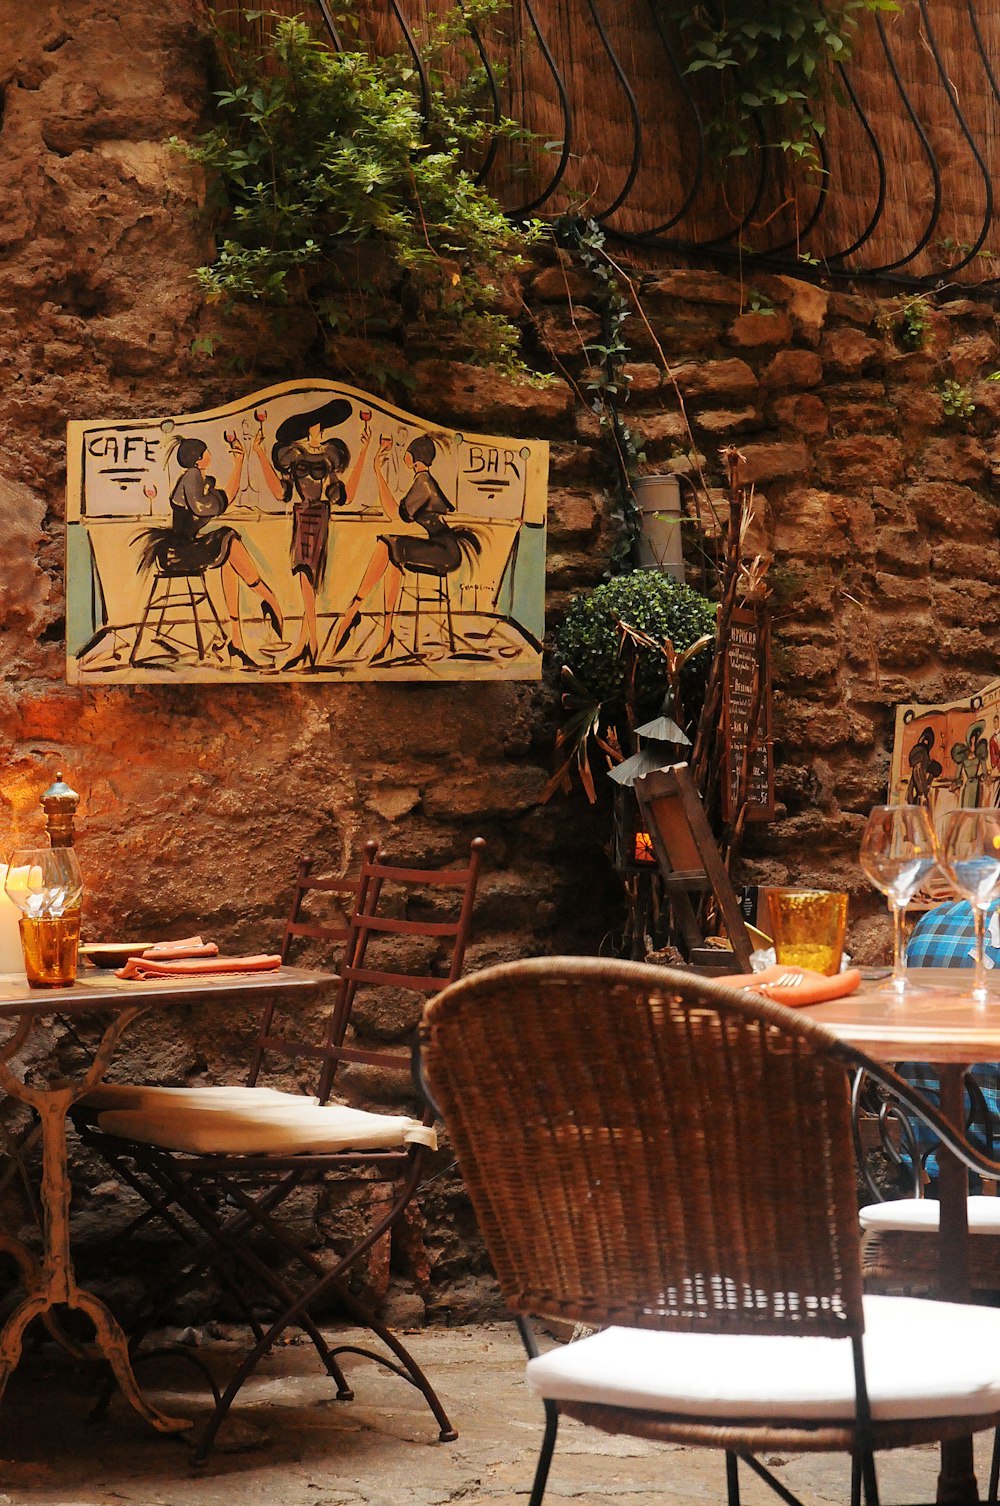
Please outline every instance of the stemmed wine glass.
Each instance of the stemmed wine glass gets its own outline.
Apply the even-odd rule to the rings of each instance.
[[[942,863],[955,889],[971,903],[975,930],[975,971],[972,993],[977,1002],[986,1002],[987,992],[985,957],[985,916],[990,905],[1000,892],[1000,810],[993,808],[970,808],[950,812],[945,820],[942,844]]]
[[[921,884],[938,862],[935,834],[927,812],[922,806],[904,805],[875,806],[868,819],[860,847],[860,864],[868,879],[886,896],[893,918],[894,938],[892,975],[888,985],[900,998],[914,991],[914,985],[908,982],[904,959],[903,935],[905,908]]]

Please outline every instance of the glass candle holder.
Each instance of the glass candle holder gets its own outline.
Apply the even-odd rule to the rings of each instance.
[[[68,987],[76,981],[83,883],[78,861],[72,848],[25,848],[14,851],[8,866],[4,888],[7,895],[20,912],[19,928],[26,977],[30,987]]]
[[[846,925],[848,896],[842,892],[796,889],[780,889],[771,892],[768,897],[772,933],[777,963],[804,967],[826,975],[839,973]]]

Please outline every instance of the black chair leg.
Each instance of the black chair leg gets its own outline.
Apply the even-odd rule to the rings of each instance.
[[[559,1418],[557,1403],[545,1399],[543,1404],[545,1411],[545,1430],[528,1506],[541,1506],[555,1445]]]
[[[1000,1428],[995,1429],[987,1501],[991,1503],[996,1503],[998,1499],[998,1487],[1000,1487]]]
[[[728,1506],[740,1506],[740,1491],[738,1473],[738,1456],[731,1451],[726,1451],[727,1500]]]

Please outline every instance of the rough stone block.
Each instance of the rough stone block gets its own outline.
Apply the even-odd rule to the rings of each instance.
[[[599,493],[593,490],[584,491],[565,489],[549,489],[548,529],[550,539],[567,540],[591,535],[600,524],[601,508]]]
[[[601,320],[599,314],[587,308],[579,307],[574,310],[574,319],[571,319],[567,310],[540,309],[534,312],[533,321],[538,337],[545,349],[564,360],[575,361],[584,357],[584,346],[588,343],[599,341],[601,333]]]
[[[730,433],[735,435],[760,430],[763,426],[763,420],[757,408],[751,407],[735,411],[728,410],[708,411],[698,413],[692,420],[694,427],[720,438]]]
[[[960,382],[966,383],[985,375],[998,364],[998,349],[996,340],[988,332],[983,332],[953,341],[948,350],[947,357],[953,377]]]
[[[935,439],[926,444],[921,453],[919,465],[921,475],[928,480],[947,480],[961,482],[973,482],[981,480],[990,469],[988,454],[981,442],[972,435],[955,434]]]
[[[930,560],[930,544],[926,537],[912,528],[892,527],[880,527],[876,532],[875,539],[877,564],[881,570],[894,575],[925,576]]]
[[[828,291],[812,283],[785,275],[780,275],[772,279],[779,289],[785,308],[791,317],[796,334],[811,344],[817,343],[827,315],[831,296]]]
[[[798,349],[786,349],[778,352],[762,372],[761,380],[764,385],[773,388],[806,388],[815,386],[821,381],[823,374],[823,364],[816,352]]]
[[[634,415],[631,426],[635,434],[648,445],[666,441],[688,441],[688,427],[682,414],[677,411],[665,411],[665,412]]]
[[[819,352],[828,375],[842,374],[855,375],[880,365],[884,356],[881,342],[853,327],[845,326],[825,331],[820,341]]]
[[[741,282],[712,271],[678,269],[662,276],[649,278],[643,285],[642,294],[644,303],[651,299],[678,299],[682,301],[741,308],[745,300],[747,290]]]
[[[896,614],[877,623],[874,634],[879,665],[891,669],[899,669],[926,664],[930,647],[937,642],[940,629],[929,613],[917,614],[909,612]]]
[[[940,373],[941,366],[934,354],[927,350],[923,349],[915,351],[904,351],[892,350],[886,355],[885,366],[888,378],[892,381],[908,384],[918,387],[928,384]]]
[[[803,476],[811,469],[812,458],[809,450],[805,445],[794,442],[780,442],[772,444],[759,444],[741,446],[744,461],[740,468],[740,480],[744,483]]]
[[[831,485],[840,486],[850,484],[875,484],[888,485],[899,480],[903,473],[905,457],[901,443],[893,437],[874,435],[861,435],[850,438],[828,440],[818,447],[816,453],[817,475]]]
[[[828,317],[865,326],[870,325],[875,318],[879,305],[875,299],[867,296],[834,291],[829,294],[828,305]]]
[[[951,537],[984,540],[992,538],[1000,515],[997,506],[980,497],[969,487],[942,481],[927,481],[908,486],[905,491],[906,502],[916,520],[925,527],[943,532]]]
[[[665,383],[666,379],[660,367],[653,362],[632,362],[625,365],[624,374],[627,379],[630,392],[636,395],[641,395],[658,392]]]
[[[734,357],[729,359],[701,363],[691,362],[674,367],[672,373],[682,393],[687,397],[713,396],[720,397],[735,397],[753,392],[758,386],[758,380],[752,368],[740,358]]]
[[[570,386],[557,378],[542,386],[504,378],[494,371],[462,363],[429,360],[416,363],[413,369],[417,392],[426,393],[433,401],[433,416],[438,417],[446,409],[453,423],[465,423],[481,432],[506,432],[546,435],[564,426],[574,407],[575,399]]]
[[[743,348],[776,347],[786,345],[792,337],[792,327],[790,318],[782,309],[769,312],[753,312],[742,314],[730,325],[727,336],[730,343]]]
[[[530,294],[541,302],[564,303],[568,297],[574,300],[583,301],[595,295],[596,284],[590,275],[576,267],[560,264],[544,268],[535,275],[530,284]]]
[[[809,438],[820,438],[825,436],[829,429],[829,415],[821,398],[813,393],[789,395],[776,399],[773,405],[774,414],[782,425]]]

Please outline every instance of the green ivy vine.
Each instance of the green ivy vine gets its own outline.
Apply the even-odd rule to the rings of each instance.
[[[635,548],[641,531],[641,517],[632,486],[644,456],[637,448],[634,436],[622,412],[628,400],[630,379],[625,369],[630,353],[623,326],[632,313],[627,297],[605,254],[605,234],[595,221],[566,217],[556,225],[557,243],[571,251],[582,267],[594,277],[598,290],[597,307],[601,322],[600,340],[587,342],[583,347],[591,363],[592,374],[585,385],[590,407],[610,437],[616,468],[616,495],[612,498],[611,519],[617,526],[609,561],[608,574],[612,576],[633,569]]]
[[[542,232],[537,222],[516,227],[464,164],[496,134],[517,134],[512,122],[494,123],[476,104],[477,72],[474,66],[458,81],[443,59],[465,37],[469,16],[481,22],[498,0],[465,0],[437,18],[421,38],[429,85],[423,112],[411,58],[372,56],[360,41],[336,53],[298,18],[273,18],[269,38],[257,51],[220,29],[214,34],[226,85],[216,92],[216,124],[192,143],[172,143],[208,171],[218,243],[216,258],[194,274],[210,300],[222,303],[294,304],[310,312],[322,337],[384,335],[402,345],[411,329],[432,328],[455,356],[508,372],[523,371],[519,331],[504,295],[526,247]],[[357,32],[357,19],[349,12],[338,21]]]
[[[663,15],[679,28],[686,55],[686,72],[692,76],[712,70],[718,77],[721,98],[706,120],[708,137],[720,157],[745,157],[758,143],[785,152],[812,170],[821,168],[816,142],[825,132],[824,122],[815,111],[835,65],[850,60],[862,13],[899,11],[897,0],[766,0],[703,0],[703,4],[680,0],[656,0]]]

